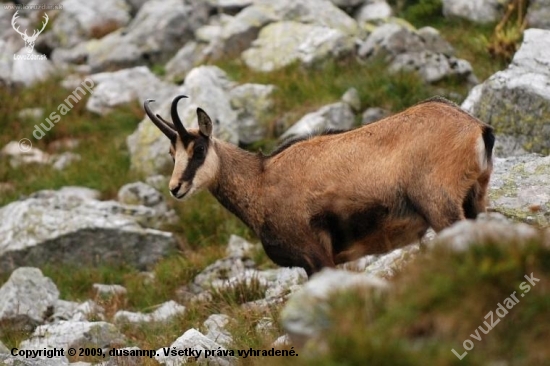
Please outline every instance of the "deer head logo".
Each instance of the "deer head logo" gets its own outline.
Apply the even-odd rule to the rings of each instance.
[[[27,36],[27,29],[24,33],[19,30],[19,26],[16,26],[16,21],[18,17],[18,10],[13,15],[11,24],[15,31],[21,35],[24,41],[27,48],[27,52],[30,53],[33,51],[36,39],[42,32],[45,28],[48,22],[48,15],[44,14],[45,21],[43,22],[42,27],[39,31],[34,30],[32,36]]]

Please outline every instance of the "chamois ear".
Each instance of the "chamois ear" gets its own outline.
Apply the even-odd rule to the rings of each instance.
[[[210,118],[205,111],[200,108],[197,108],[197,113],[199,128],[200,133],[205,137],[211,137],[212,131],[212,122]]]

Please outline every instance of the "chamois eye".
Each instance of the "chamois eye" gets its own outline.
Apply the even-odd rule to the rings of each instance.
[[[205,150],[204,146],[200,145],[194,148],[194,154],[198,156],[203,156],[205,152]]]

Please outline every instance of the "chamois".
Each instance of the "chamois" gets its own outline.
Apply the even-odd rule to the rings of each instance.
[[[486,209],[487,188],[492,170],[493,129],[445,99],[438,97],[424,101],[400,113],[353,130],[294,140],[281,146],[269,155],[253,154],[212,136],[212,121],[204,110],[197,108],[198,129],[186,129],[177,114],[177,103],[186,96],[179,95],[173,101],[171,107],[172,123],[152,113],[149,106],[150,100],[144,101],[144,109],[151,120],[171,140],[170,153],[176,163],[168,186],[171,193],[177,199],[187,198],[201,188],[208,189],[224,207],[234,214],[258,235],[269,258],[281,266],[296,266],[304,268],[309,276],[322,269],[367,255],[386,252],[413,242],[423,236],[430,226],[438,232],[459,220],[475,217]]]

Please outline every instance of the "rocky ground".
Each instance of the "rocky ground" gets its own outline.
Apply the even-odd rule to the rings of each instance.
[[[550,292],[550,18],[546,0],[531,0],[525,14],[525,31],[511,60],[500,61],[486,50],[495,25],[507,12],[499,1],[459,1],[309,0],[305,1],[225,0],[192,1],[110,0],[92,5],[84,0],[56,0],[63,10],[47,10],[50,24],[37,39],[32,55],[46,54],[48,59],[31,61],[11,56],[29,54],[21,36],[10,26],[16,8],[0,7],[0,86],[2,134],[0,148],[0,365],[178,365],[189,362],[218,365],[253,364],[456,364],[460,354],[468,364],[545,364],[550,358],[547,348]],[[166,139],[146,117],[139,105],[147,98],[156,98],[155,113],[168,116],[171,99],[181,93],[190,97],[178,107],[185,126],[194,126],[196,107],[204,108],[216,122],[214,135],[250,150],[269,149],[286,138],[313,134],[328,128],[347,129],[378,120],[434,94],[446,96],[497,130],[497,141],[490,190],[490,211],[475,222],[462,222],[436,235],[432,232],[420,242],[381,256],[368,256],[334,270],[325,270],[308,280],[303,269],[274,267],[252,234],[204,193],[183,204],[167,198],[167,176],[172,166]],[[515,291],[523,297],[500,318],[502,325],[476,333],[488,314]],[[13,350],[65,349],[65,356],[27,358],[9,353]],[[20,11],[19,27],[31,29],[43,21],[42,12]],[[151,350],[150,356],[108,356],[110,350]],[[249,353],[272,348],[295,354],[285,357]],[[95,349],[96,354],[66,355],[69,348]],[[201,354],[171,354],[168,350],[192,350]],[[67,99],[79,86],[82,93],[77,99]]]

